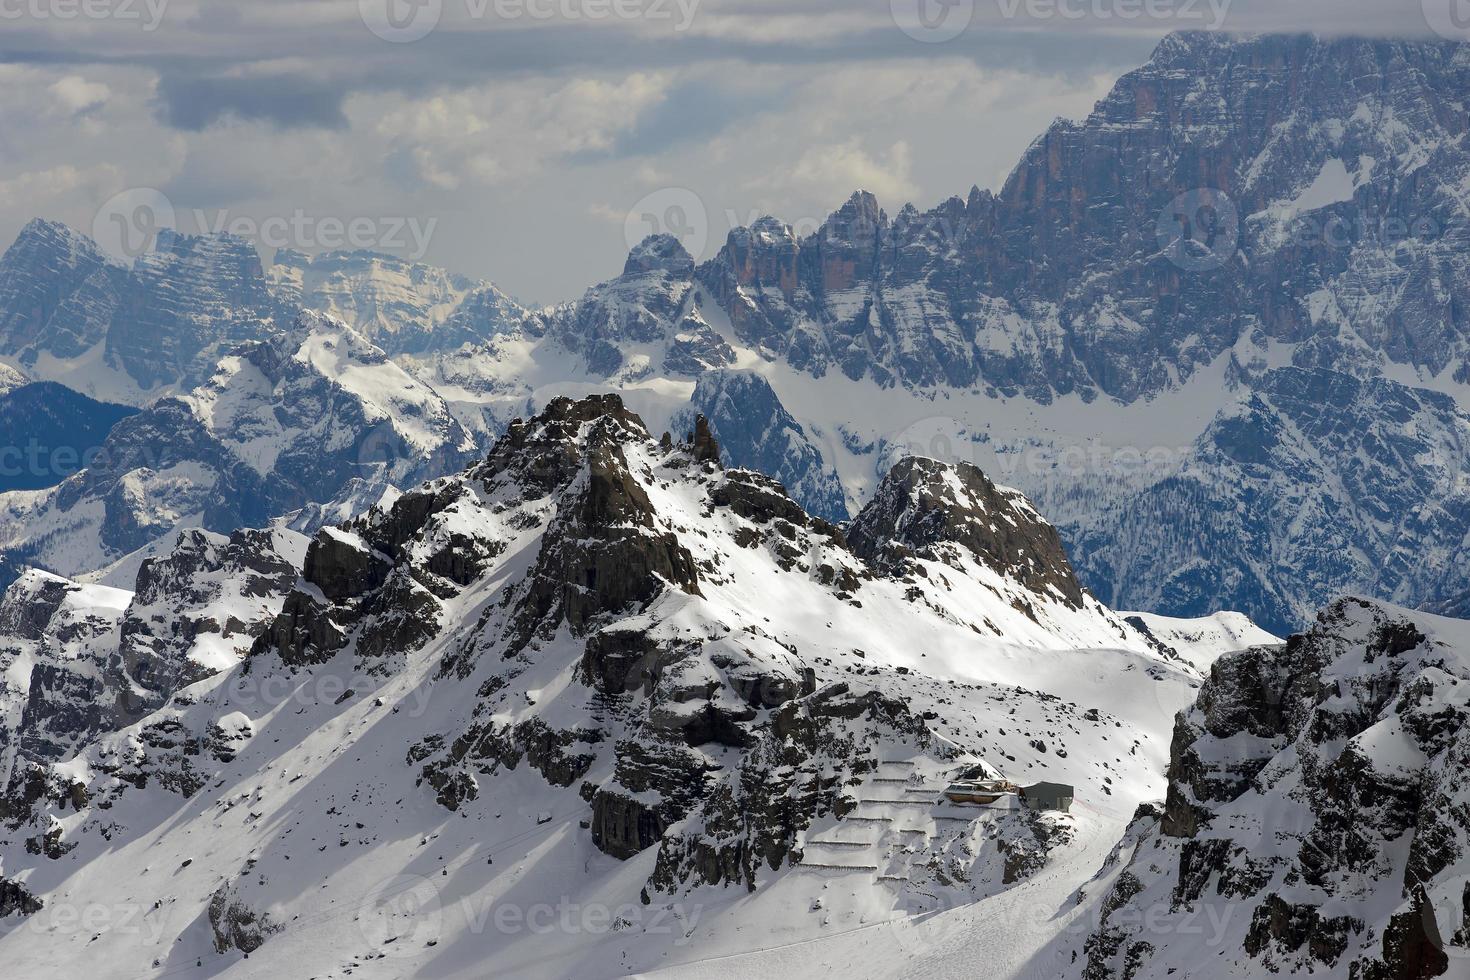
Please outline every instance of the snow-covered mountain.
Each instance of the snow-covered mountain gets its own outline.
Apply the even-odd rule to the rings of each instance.
[[[692,441],[657,440],[616,396],[554,401],[536,419],[515,421],[485,459],[314,537],[303,554],[286,538],[183,537],[173,558],[144,565],[135,596],[33,575],[11,592],[3,621],[18,623],[15,658],[121,663],[131,622],[159,662],[224,667],[194,682],[185,670],[163,706],[61,761],[21,757],[0,801],[0,957],[21,974],[74,962],[94,975],[610,976],[685,965],[737,950],[885,930],[912,941],[913,913],[980,908],[1025,887],[1084,882],[1140,803],[1162,791],[1171,718],[1204,679],[1195,666],[1230,647],[1213,624],[1174,624],[1168,642],[1205,641],[1187,653],[1137,629],[1081,590],[1056,534],[1021,497],[970,467],[914,458],[897,467],[844,535],[756,472],[724,468],[707,424],[697,419]],[[949,805],[938,791],[957,774],[1069,782],[1078,800],[1071,813]],[[78,905],[112,910],[79,932],[61,918]],[[62,634],[67,647],[38,653],[39,636]],[[544,909],[572,925],[539,928]]]
[[[1448,599],[1470,589],[1470,479],[1470,414],[1450,396],[1377,378],[1363,379],[1319,368],[1281,367],[1251,379],[1159,481],[1100,505],[1083,497],[1063,522],[1065,533],[1080,555],[1084,580],[1111,605],[1201,616],[1219,608],[1248,609],[1259,624],[1283,633],[1341,594],[1362,591],[1412,606]]]
[[[451,274],[440,269],[368,251],[329,252],[313,256],[294,250],[278,249],[266,274],[279,303],[326,313],[346,322],[359,333],[391,354],[419,354],[482,342],[516,323],[527,311],[492,284]]]
[[[449,350],[492,337],[525,314],[523,308],[490,284],[372,252],[329,252],[314,257],[283,248],[267,268],[252,243],[226,232],[191,236],[161,231],[155,247],[127,265],[109,257],[91,239],[58,223],[38,219],[28,224],[0,259],[0,357],[35,381],[55,381],[97,399],[141,406],[161,396],[182,393],[209,380],[221,355],[234,344],[265,339],[289,329],[302,308],[330,314],[391,353]]]
[[[291,330],[233,348],[220,359],[212,380],[187,394],[161,399],[112,428],[90,466],[51,488],[0,494],[0,549],[15,567],[31,563],[65,576],[97,571],[144,549],[182,527],[201,527],[223,533],[265,525],[312,502],[332,502],[353,479],[408,484],[461,467],[476,445],[445,402],[345,324],[327,316],[303,312]]]

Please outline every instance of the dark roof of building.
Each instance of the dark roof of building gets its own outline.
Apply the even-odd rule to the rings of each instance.
[[[1074,796],[1074,789],[1072,785],[1043,781],[1020,787],[1020,793],[1025,794],[1067,796]]]

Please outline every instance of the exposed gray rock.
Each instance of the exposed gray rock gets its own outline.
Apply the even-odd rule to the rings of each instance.
[[[939,559],[945,545],[958,545],[973,554],[981,563],[1041,594],[1053,594],[1074,607],[1080,607],[1084,596],[1055,528],[1044,521],[1018,491],[997,487],[976,466],[962,462],[954,466],[924,457],[906,457],[892,467],[873,497],[847,528],[847,539],[854,551],[872,564],[900,567],[909,554]]]

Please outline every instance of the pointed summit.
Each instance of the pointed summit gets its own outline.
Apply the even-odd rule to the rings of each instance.
[[[626,260],[623,275],[627,276],[657,271],[662,271],[681,276],[691,275],[695,264],[693,258],[678,238],[670,234],[650,235],[631,250]]]

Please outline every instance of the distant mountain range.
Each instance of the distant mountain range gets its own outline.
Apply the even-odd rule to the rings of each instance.
[[[139,406],[207,384],[236,345],[291,334],[301,305],[333,316],[439,399],[481,452],[512,418],[541,409],[553,395],[619,390],[655,428],[685,429],[696,410],[709,417],[729,462],[773,473],[815,514],[846,519],[898,457],[910,452],[974,462],[1027,492],[1059,525],[1087,586],[1119,605],[1193,617],[1231,606],[1284,633],[1344,590],[1419,606],[1470,592],[1465,468],[1470,384],[1470,154],[1466,142],[1470,53],[1451,43],[1171,34],[1081,122],[1059,122],[1035,141],[1002,188],[890,215],[861,191],[805,238],[774,217],[734,230],[712,260],[697,264],[674,238],[655,236],[632,250],[622,275],[561,306],[527,311],[492,285],[374,253],[280,254],[268,269],[242,239],[162,235],[157,250],[124,267],[63,225],[33,221],[0,261],[0,357],[34,381],[57,381],[96,400]],[[358,472],[351,438],[326,451],[343,454],[307,492],[264,497],[261,512],[326,501]],[[5,561],[48,563],[36,541],[60,526],[45,517],[34,532],[11,533]],[[149,519],[141,536],[91,549],[61,572],[109,561],[163,524]],[[175,515],[229,533],[234,511],[193,507]]]

